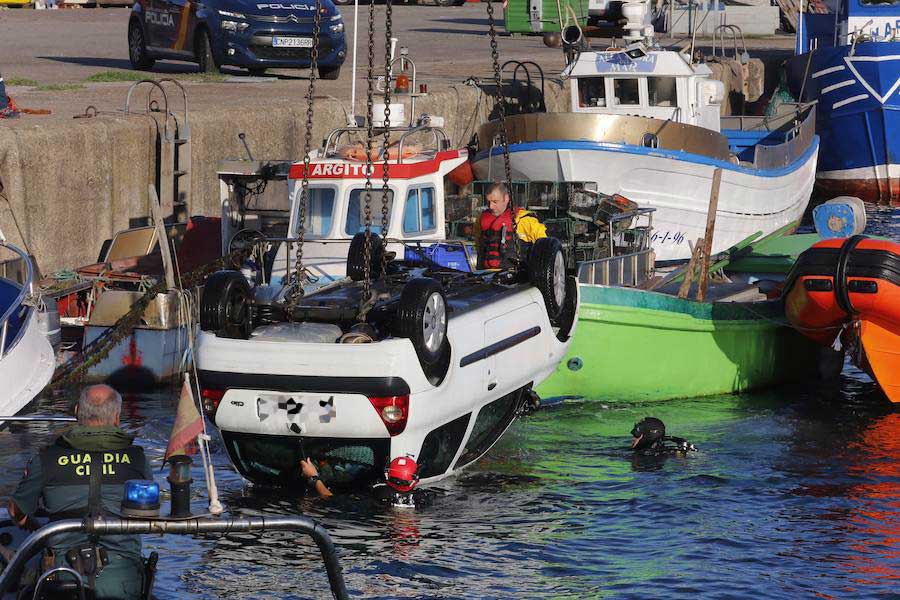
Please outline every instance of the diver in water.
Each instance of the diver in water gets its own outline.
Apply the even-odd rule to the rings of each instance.
[[[378,501],[399,508],[421,508],[432,503],[435,496],[434,492],[415,488],[419,483],[418,465],[410,456],[394,458],[385,471],[385,483],[374,485],[373,494]]]
[[[694,445],[683,438],[666,435],[665,425],[659,418],[647,417],[635,424],[631,431],[632,439],[631,447],[635,455],[652,457],[669,456],[676,456],[683,457],[689,452],[698,450]]]

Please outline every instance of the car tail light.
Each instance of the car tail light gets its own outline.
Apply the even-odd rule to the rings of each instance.
[[[404,431],[407,421],[409,413],[409,395],[401,396],[374,397],[370,395],[369,399],[391,436],[398,435]]]
[[[201,391],[201,395],[204,408],[206,412],[210,417],[214,417],[219,405],[227,390],[204,388]]]

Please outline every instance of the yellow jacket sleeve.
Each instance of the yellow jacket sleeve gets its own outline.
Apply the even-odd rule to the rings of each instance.
[[[528,243],[533,243],[539,239],[546,237],[546,226],[531,214],[523,211],[517,219],[516,231],[520,239]]]

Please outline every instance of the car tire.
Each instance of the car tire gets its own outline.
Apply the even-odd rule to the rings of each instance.
[[[353,237],[349,248],[346,267],[347,275],[354,281],[361,281],[365,278],[366,264],[365,257],[366,235],[363,231]],[[370,235],[370,279],[376,279],[381,276],[383,263],[383,241],[379,235],[373,232]]]
[[[573,276],[566,277],[566,297],[560,314],[556,321],[558,328],[556,336],[559,341],[564,343],[571,337],[574,330],[574,326],[577,319],[578,303],[578,280]]]
[[[248,67],[248,71],[251,76],[258,77],[264,76],[267,70],[265,67]]]
[[[396,320],[396,336],[410,340],[416,352],[423,370],[428,374],[438,365],[442,363],[449,349],[449,342],[447,337],[448,305],[442,286],[434,278],[418,277],[408,281],[401,292]]]
[[[195,56],[198,63],[200,72],[207,73],[217,72],[220,68],[216,63],[212,48],[210,37],[207,31],[201,30],[198,34],[195,43]]]
[[[149,56],[146,45],[146,38],[140,21],[136,18],[130,21],[128,33],[129,55],[129,60],[134,70],[148,70],[152,68],[156,61]]]
[[[320,79],[327,80],[335,80],[339,79],[340,74],[341,70],[341,66],[334,67],[318,67],[318,75]]]
[[[457,0],[434,0],[434,3],[438,6],[444,7],[448,7],[455,6]]]
[[[343,6],[350,5],[354,4],[354,0],[333,0],[334,5]],[[361,5],[364,2],[360,2]]]
[[[248,339],[252,330],[251,307],[251,289],[246,279],[240,272],[232,270],[223,270],[212,274],[206,281],[200,297],[200,326],[203,331],[213,332],[219,337],[235,339]]]
[[[566,283],[565,260],[561,244],[557,238],[546,237],[537,240],[534,244],[529,255],[528,266],[529,281],[540,291],[544,299],[547,312],[551,321],[555,321],[560,317],[566,298]]]

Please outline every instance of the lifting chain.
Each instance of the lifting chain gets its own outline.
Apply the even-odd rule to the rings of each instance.
[[[513,230],[512,234],[515,246],[515,253],[518,258],[520,248],[516,216],[516,205],[515,196],[513,192],[510,161],[506,122],[506,103],[503,95],[501,71],[494,14],[493,0],[487,0],[487,11],[492,62],[497,98],[496,104],[498,113],[500,142],[503,152],[505,183],[510,196],[510,202],[509,209],[512,213]]]
[[[374,0],[370,0],[368,18],[368,57],[367,80],[366,147],[366,166],[365,171],[366,179],[364,192],[365,196],[364,216],[365,232],[364,258],[363,303],[367,301],[370,293],[371,277],[371,246],[370,242],[372,217],[371,212],[372,173],[374,168],[372,156],[372,151],[374,138],[373,125],[373,104],[374,90],[373,86],[374,74],[374,49],[375,5]],[[364,318],[363,312],[359,315]]]
[[[382,264],[382,273],[386,265],[388,257],[386,250],[387,246],[389,209],[389,163],[391,100],[391,64],[392,58],[391,54],[392,30],[392,0],[386,0],[385,59],[384,110],[384,126],[382,150],[383,169],[382,178],[383,182],[382,191],[382,209],[381,232],[383,240]]]
[[[303,296],[302,283],[304,276],[303,255],[306,224],[306,214],[309,201],[309,178],[314,109],[315,87],[317,75],[322,12],[321,0],[316,0],[313,24],[313,40],[310,52],[310,71],[307,95],[306,125],[304,141],[303,166],[303,175],[298,220],[298,241],[297,256],[292,279],[296,287],[291,297],[293,301]]]

